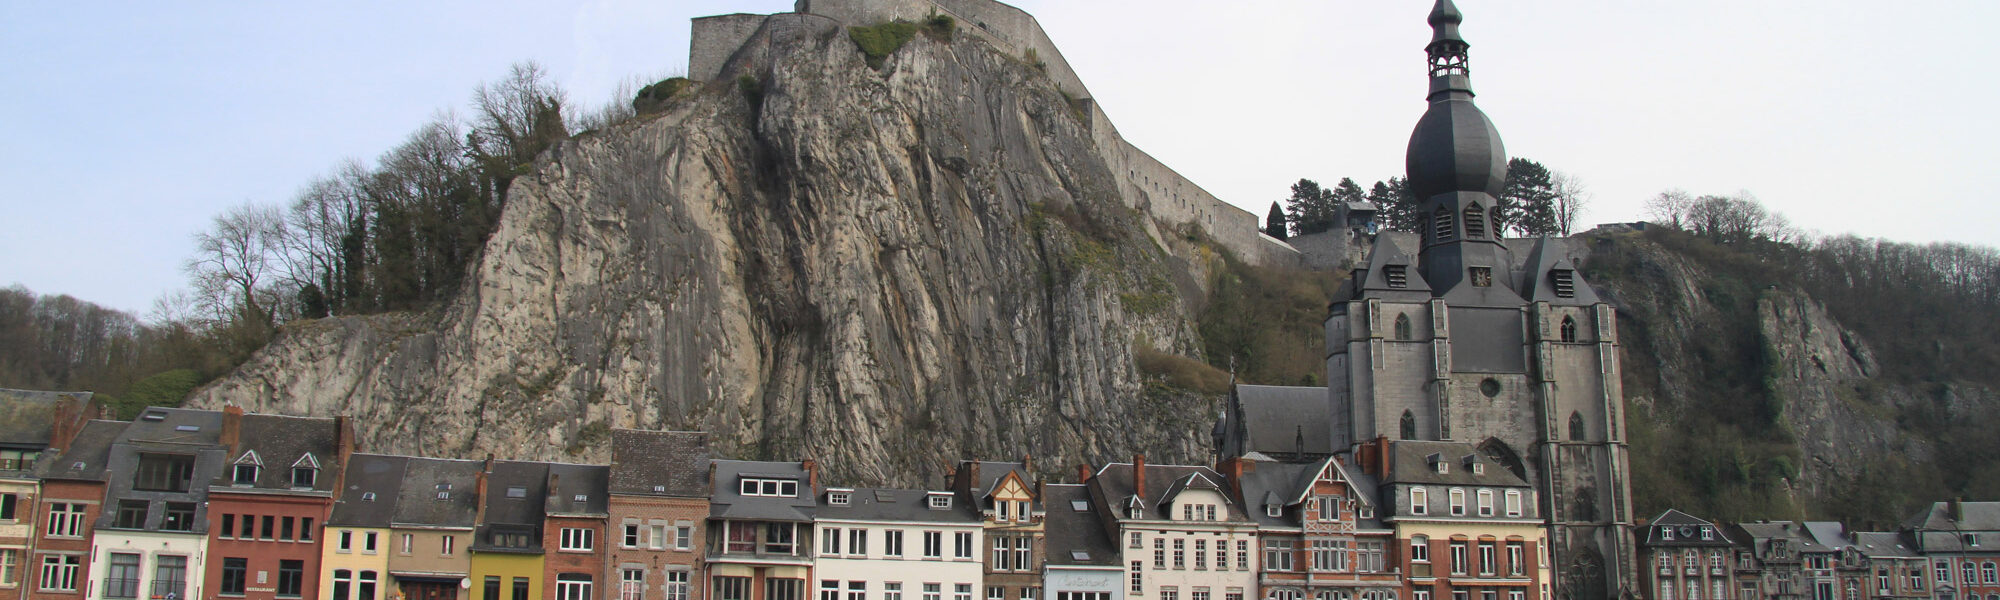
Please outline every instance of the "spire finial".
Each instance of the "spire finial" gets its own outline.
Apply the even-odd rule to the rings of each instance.
[[[1433,78],[1452,75],[1467,76],[1467,52],[1469,45],[1459,33],[1459,26],[1463,21],[1463,15],[1451,0],[1438,0],[1427,20],[1434,32],[1432,40],[1426,47],[1430,65],[1430,74]]]

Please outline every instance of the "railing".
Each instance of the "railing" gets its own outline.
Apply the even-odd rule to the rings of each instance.
[[[168,580],[164,581],[157,580],[151,583],[150,598],[158,600],[181,600],[185,598],[185,582]]]
[[[110,598],[136,598],[139,586],[139,578],[106,578],[104,588],[104,596]]]

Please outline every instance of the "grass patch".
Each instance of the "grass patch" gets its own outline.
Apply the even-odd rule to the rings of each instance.
[[[919,29],[916,24],[904,21],[895,21],[867,27],[848,27],[849,38],[863,51],[867,63],[871,68],[880,69],[887,57],[895,52],[912,39]]]
[[[1159,351],[1145,344],[1134,343],[1135,364],[1142,374],[1159,380],[1170,387],[1208,394],[1227,394],[1230,377],[1228,373],[1200,361]]]
[[[660,112],[671,106],[674,100],[685,91],[693,87],[694,82],[686,77],[672,77],[647,86],[638,91],[632,101],[632,106],[636,113],[643,115]]]
[[[955,33],[956,23],[955,19],[949,15],[933,13],[924,22],[924,32],[933,38],[942,41],[950,41]]]

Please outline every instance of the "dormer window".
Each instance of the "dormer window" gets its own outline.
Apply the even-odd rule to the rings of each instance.
[[[1466,207],[1464,211],[1464,223],[1467,239],[1483,239],[1485,235],[1485,213],[1482,207],[1476,203]]]
[[[942,510],[952,508],[952,497],[950,493],[936,492],[931,492],[928,496],[927,500],[929,508],[933,510]]]
[[[1144,518],[1143,503],[1139,500],[1137,496],[1132,496],[1127,504],[1126,511],[1127,518],[1136,520]]]
[[[1277,518],[1282,516],[1282,506],[1275,504],[1270,504],[1266,506],[1266,513],[1268,517]]]
[[[1573,271],[1568,269],[1555,269],[1550,271],[1550,278],[1555,296],[1562,298],[1573,298],[1575,294],[1575,287]]]
[[[745,477],[740,480],[739,491],[741,495],[748,496],[781,497],[798,497],[798,482],[793,479],[781,479]]]
[[[1474,462],[1471,465],[1472,474],[1476,476],[1484,474],[1484,463]]]
[[[261,459],[254,450],[244,453],[234,464],[232,470],[232,484],[242,486],[255,485],[261,466]]]
[[[310,488],[314,487],[320,465],[316,459],[310,454],[306,454],[293,464],[291,474],[291,486],[295,488]]]
[[[1670,526],[1660,526],[1661,539],[1664,541],[1670,541],[1674,540],[1674,529]]]
[[[851,496],[851,490],[830,490],[827,495],[827,501],[829,505],[840,506],[845,506],[849,505]]]

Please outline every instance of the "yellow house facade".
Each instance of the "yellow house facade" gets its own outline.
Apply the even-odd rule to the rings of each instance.
[[[474,551],[471,558],[470,580],[473,588],[471,600],[534,600],[543,596],[544,556],[539,553],[525,553]]]

